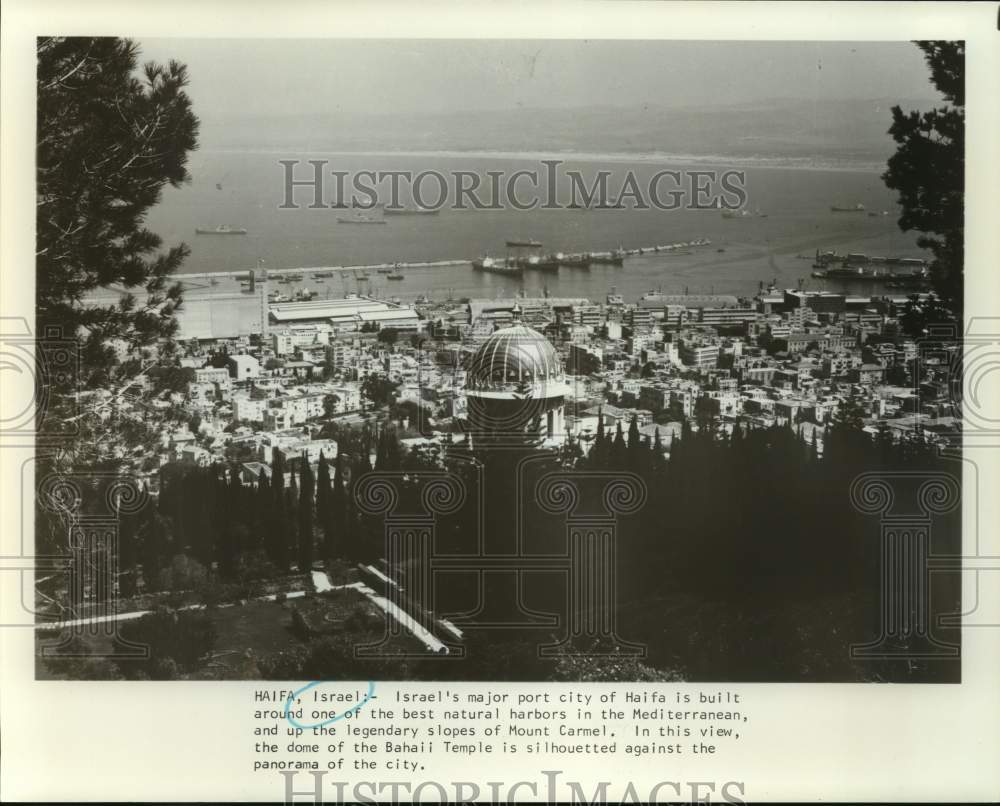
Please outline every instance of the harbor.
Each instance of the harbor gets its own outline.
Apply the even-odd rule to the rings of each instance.
[[[262,313],[268,306],[360,298],[383,301],[393,306],[420,305],[431,299],[446,305],[472,298],[513,299],[523,297],[609,299],[609,288],[622,304],[645,304],[674,295],[712,295],[722,287],[738,294],[757,285],[760,277],[770,277],[773,284],[865,297],[883,295],[898,296],[924,289],[924,262],[915,258],[869,256],[861,252],[815,248],[814,255],[764,250],[752,243],[724,240],[725,246],[703,236],[649,245],[590,251],[550,253],[540,239],[522,239],[502,257],[462,258],[269,268],[259,261],[256,268],[177,274],[185,299],[178,316],[182,338],[203,338],[259,332]],[[125,289],[105,289],[93,297],[95,302],[114,303]],[[723,282],[712,279],[728,267],[741,270],[741,282]],[[813,272],[803,272],[803,258],[813,260]]]

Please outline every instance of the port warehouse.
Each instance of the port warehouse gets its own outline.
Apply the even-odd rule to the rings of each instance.
[[[374,328],[393,327],[405,332],[421,327],[416,309],[366,297],[262,304],[260,296],[235,292],[202,297],[187,297],[178,313],[180,338],[204,340],[229,339],[262,333],[263,309],[267,311],[268,331],[315,325],[330,328],[331,332],[351,332]],[[876,298],[821,291],[788,290],[760,294],[752,303],[729,295],[657,295],[652,299],[639,299],[633,319],[643,310],[669,324],[675,311],[698,310],[695,321],[718,326],[737,325],[753,318],[756,312],[765,313],[808,307],[814,313],[840,312],[861,315],[876,303]],[[501,324],[512,317],[516,306],[525,322],[543,318],[551,312],[578,312],[586,320],[588,311],[599,316],[600,307],[583,298],[508,298],[504,299],[473,299],[466,304],[470,324]],[[885,298],[898,304],[904,303],[907,295],[892,295]]]
[[[267,304],[268,331],[311,325],[329,326],[333,332],[357,332],[366,326],[378,328],[392,327],[404,331],[420,328],[419,316],[414,308],[365,297]],[[181,338],[204,340],[229,339],[261,333],[262,308],[259,295],[232,293],[199,298],[186,298],[177,315]],[[543,312],[573,309],[590,305],[589,300],[582,298],[514,298],[501,300],[485,299],[470,300],[467,309],[470,321],[495,321],[499,323],[512,317],[515,304],[528,321]]]
[[[419,317],[412,307],[394,305],[380,300],[359,297],[354,298],[266,304],[268,330],[315,324],[329,325],[334,332],[348,332],[360,330],[367,325],[377,328],[390,327],[402,330],[414,330],[419,327]],[[181,338],[204,340],[229,339],[262,333],[262,307],[259,295],[235,294],[217,294],[210,297],[186,299],[177,316]]]

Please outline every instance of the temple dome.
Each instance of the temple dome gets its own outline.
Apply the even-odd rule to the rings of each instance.
[[[522,324],[517,324],[494,331],[474,355],[467,374],[466,391],[474,393],[527,393],[534,397],[562,393],[563,372],[558,354],[552,344],[540,333]]]

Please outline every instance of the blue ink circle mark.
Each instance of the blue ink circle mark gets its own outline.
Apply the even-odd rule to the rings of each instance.
[[[303,693],[315,686],[334,681],[325,681],[321,680],[312,682],[290,694],[285,703],[284,716],[292,726],[301,729],[318,728],[330,724],[358,711],[363,706],[374,696],[375,686],[373,681],[368,681],[368,690],[364,698],[349,709],[340,714],[322,722],[314,724],[301,724],[297,722],[290,712],[293,702]]]

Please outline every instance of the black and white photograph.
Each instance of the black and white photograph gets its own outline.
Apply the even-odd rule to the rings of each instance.
[[[39,436],[54,438],[36,460],[35,547],[64,565],[36,579],[38,678],[75,680],[358,680],[960,683],[961,573],[933,557],[961,554],[961,397],[955,393],[963,303],[965,52],[963,41],[816,42],[513,40],[253,40],[51,36],[37,39],[36,330],[72,352],[71,371],[41,379]]]
[[[118,0],[7,0],[0,23],[0,691],[0,800],[7,802],[551,803],[990,802],[999,798],[1000,517],[1000,327],[996,188],[1000,187],[1000,43],[995,4],[605,0],[514,3],[177,0],[128,5]]]

